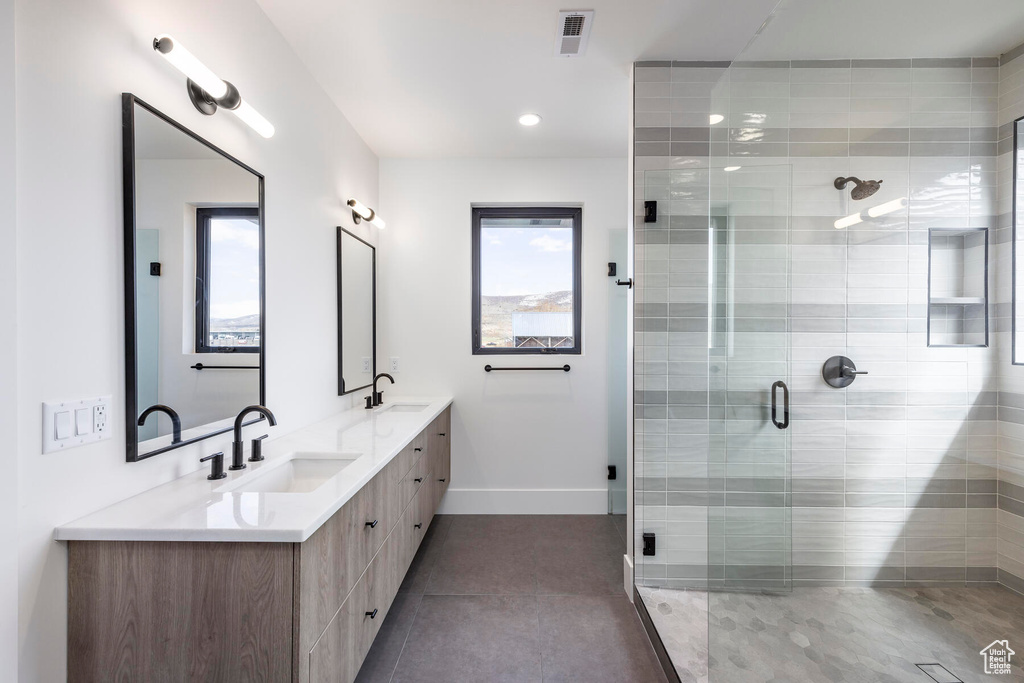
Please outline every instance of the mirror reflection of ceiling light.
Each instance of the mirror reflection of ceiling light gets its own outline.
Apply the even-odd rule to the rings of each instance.
[[[865,212],[869,218],[875,218],[898,211],[908,206],[908,200],[905,196],[876,206],[869,209]],[[864,213],[858,213],[836,220],[834,224],[835,229],[844,229],[863,222]]]
[[[739,166],[728,166],[723,169],[726,172],[733,172],[741,169],[743,167]]]
[[[709,125],[715,125],[724,121],[724,116],[720,114],[711,114],[709,117]]]
[[[153,39],[153,48],[187,77],[187,87],[190,99],[198,111],[205,115],[213,115],[219,107],[229,110],[264,138],[272,137],[275,131],[274,126],[250,105],[242,99],[237,89],[230,83],[221,79],[171,36],[164,34]]]
[[[898,199],[887,202],[871,208],[867,212],[869,216],[873,218],[877,217],[898,211],[904,208],[909,204],[906,196]]]
[[[835,229],[844,229],[862,222],[861,214],[855,214],[836,220],[834,224]]]
[[[538,125],[542,119],[537,113],[523,113],[518,119],[519,123],[524,126],[530,127]]]

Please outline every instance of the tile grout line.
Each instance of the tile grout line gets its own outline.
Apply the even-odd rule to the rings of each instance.
[[[419,602],[417,605],[412,618],[410,621],[409,627],[398,656],[396,659],[392,672],[388,679],[389,683],[393,681],[408,641],[411,636],[413,629],[419,610],[422,605],[423,599],[425,596],[421,594]]]

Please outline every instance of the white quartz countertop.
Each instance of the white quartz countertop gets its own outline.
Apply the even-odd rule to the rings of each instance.
[[[142,493],[55,529],[56,540],[271,542],[303,542],[348,501],[424,429],[452,403],[451,397],[406,397],[389,400],[376,410],[350,410],[311,426],[263,443],[264,460],[236,473],[229,470],[231,452],[226,452],[227,478],[210,482],[208,467]],[[266,476],[300,454],[303,458],[348,459],[353,461],[309,493],[289,493],[242,491],[261,475]],[[246,437],[246,457],[249,444]]]

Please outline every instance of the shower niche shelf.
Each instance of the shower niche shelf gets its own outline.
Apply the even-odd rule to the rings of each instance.
[[[988,334],[988,228],[933,228],[929,230],[927,339],[928,347],[988,347]]]

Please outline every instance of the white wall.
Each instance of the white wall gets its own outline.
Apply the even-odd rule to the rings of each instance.
[[[354,227],[341,199],[353,195],[372,207],[377,205],[378,163],[373,155],[306,71],[253,0],[174,0],[78,0],[71,2],[16,1],[17,79],[18,400],[20,681],[41,683],[66,679],[66,548],[52,540],[53,527],[199,468],[198,457],[229,446],[230,437],[214,440],[131,464],[124,463],[124,430],[120,93],[129,90],[266,175],[267,241],[267,395],[284,431],[299,428],[361,401],[360,396],[336,397],[335,226],[341,224],[374,241],[377,237],[364,226]],[[241,91],[278,128],[275,138],[263,140],[226,112],[209,118],[198,115],[186,97],[184,79],[151,49],[152,37],[168,31]],[[114,440],[43,456],[40,445],[41,401],[103,394],[115,396]],[[0,131],[11,130],[4,122],[8,88],[0,85]],[[5,235],[0,278],[7,276],[10,238]],[[4,488],[0,496],[8,520],[9,492]],[[0,137],[0,159],[5,159],[9,140]],[[11,473],[5,468],[0,487],[10,486]],[[10,312],[7,299],[0,297],[0,315]],[[10,203],[0,188],[0,212]],[[0,79],[6,79],[4,56],[0,56]],[[0,573],[0,591],[12,585]],[[8,42],[2,29],[0,55]]]
[[[381,215],[388,223],[382,236],[380,325],[386,341],[381,347],[381,366],[388,369],[387,356],[401,359],[393,393],[449,392],[454,396],[453,421],[452,485],[441,507],[446,513],[603,513],[607,512],[608,408],[609,379],[607,333],[611,279],[607,275],[610,230],[624,230],[627,213],[626,159],[394,160],[381,160]],[[471,355],[471,209],[472,205],[518,204],[579,205],[583,206],[583,355],[548,358]],[[571,373],[484,373],[483,366],[524,363],[573,366]]]
[[[0,317],[5,323],[0,326],[0,432],[3,436],[0,452],[0,547],[5,550],[0,554],[0,681],[14,681],[17,677],[17,595],[18,560],[17,544],[18,480],[17,426],[16,341],[14,322],[16,313],[16,269],[17,263],[15,217],[15,141],[14,128],[15,110],[14,87],[14,0],[0,0],[0,246]]]

